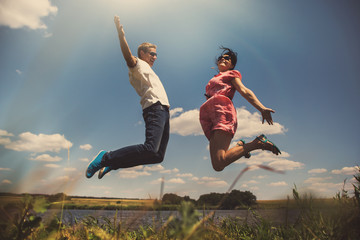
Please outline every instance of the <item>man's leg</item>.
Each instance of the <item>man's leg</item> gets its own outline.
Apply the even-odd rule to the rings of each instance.
[[[162,161],[164,156],[168,139],[168,128],[169,112],[163,106],[159,105],[155,105],[150,107],[149,109],[145,109],[143,115],[145,121],[146,127],[146,140],[144,144],[140,144],[126,147],[119,149],[115,151],[111,151],[105,154],[103,160],[103,166],[109,166],[113,169],[124,168],[147,164],[158,163]]]
[[[167,114],[166,119],[165,125],[163,130],[163,134],[162,136],[160,145],[158,153],[158,159],[161,160],[160,162],[164,159],[168,143],[169,139],[170,129],[169,118],[169,114]]]

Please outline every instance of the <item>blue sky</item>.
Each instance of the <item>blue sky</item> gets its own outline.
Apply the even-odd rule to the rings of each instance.
[[[342,187],[347,178],[346,188],[351,188],[355,166],[359,165],[359,136],[360,64],[360,3],[354,0],[336,1],[228,0],[224,1],[206,0],[154,0],[128,0],[61,1],[35,0],[29,7],[26,0],[0,1],[0,191],[54,194],[62,191],[72,195],[108,197],[159,198],[161,177],[165,180],[165,193],[175,193],[181,196],[187,195],[196,199],[202,194],[213,192],[226,192],[240,171],[250,165],[261,164],[284,170],[286,174],[278,174],[255,168],[245,173],[235,185],[235,189],[252,191],[259,199],[280,199],[290,195],[294,184],[302,191],[311,192],[320,197],[333,197]],[[122,57],[113,20],[114,15],[120,16],[131,50],[135,55],[138,44],[147,41],[157,45],[158,58],[153,68],[163,82],[171,105],[171,134],[165,161],[160,164],[136,167],[112,172],[101,180],[85,178],[85,170],[89,162],[99,150],[114,150],[127,145],[144,142],[144,126],[139,98],[129,82],[127,68]],[[262,151],[253,152],[251,159],[241,159],[221,172],[214,172],[210,163],[207,140],[202,133],[198,120],[198,109],[204,101],[205,85],[216,72],[212,67],[221,44],[238,52],[239,59],[236,69],[242,73],[244,84],[255,92],[264,105],[274,109],[274,126],[262,125],[258,112],[237,93],[233,101],[238,111],[239,127],[234,140],[244,139],[248,141],[264,132],[284,153],[278,157]]]

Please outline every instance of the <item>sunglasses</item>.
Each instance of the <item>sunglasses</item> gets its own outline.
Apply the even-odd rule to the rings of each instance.
[[[153,57],[157,56],[157,53],[153,52],[149,52],[149,54]]]
[[[218,59],[219,62],[222,58],[223,59],[228,61],[231,60],[230,56],[220,56]]]

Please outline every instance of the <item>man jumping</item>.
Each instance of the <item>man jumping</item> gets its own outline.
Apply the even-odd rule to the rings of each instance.
[[[157,58],[156,45],[147,42],[140,45],[137,52],[138,57],[133,56],[126,40],[123,27],[120,23],[119,17],[115,15],[114,20],[117,29],[121,50],[129,70],[129,81],[140,97],[140,103],[142,107],[146,130],[145,133],[146,138],[144,144],[135,145],[124,147],[114,151],[107,151],[101,150],[90,163],[86,171],[86,177],[91,178],[99,170],[98,178],[100,179],[109,171],[121,168],[127,168],[147,164],[153,164],[162,162],[164,158],[169,138],[169,102],[164,88],[159,78],[152,69],[153,64]]]

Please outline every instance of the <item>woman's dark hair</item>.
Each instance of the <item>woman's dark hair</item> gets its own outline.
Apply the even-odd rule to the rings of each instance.
[[[217,59],[216,57],[216,66],[218,62],[223,55],[228,55],[230,57],[232,65],[235,66],[231,69],[232,71],[235,67],[237,62],[237,53],[235,52],[229,48],[228,48],[221,46],[220,49],[223,50],[221,54]]]

